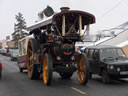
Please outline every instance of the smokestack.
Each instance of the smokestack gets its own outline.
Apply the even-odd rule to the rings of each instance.
[[[67,11],[71,8],[67,7],[62,7],[60,8],[61,12],[66,11]]]

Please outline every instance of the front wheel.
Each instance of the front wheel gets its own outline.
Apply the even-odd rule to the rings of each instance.
[[[88,60],[86,54],[82,53],[79,60],[78,65],[77,76],[79,81],[81,85],[83,85],[87,84],[89,77],[89,65]]]
[[[52,77],[53,69],[53,65],[52,58],[50,53],[45,53],[43,59],[43,83],[48,86],[51,85]]]

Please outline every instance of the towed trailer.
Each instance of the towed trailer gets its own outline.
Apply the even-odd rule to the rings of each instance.
[[[69,8],[65,7],[64,6],[60,12],[44,20],[40,21],[33,25],[28,27],[30,34],[33,34],[34,38],[30,39],[29,38],[27,49],[27,63],[28,77],[31,79],[38,79],[42,74],[43,79],[43,83],[46,85],[50,85],[52,81],[53,73],[53,72],[57,72],[63,78],[71,78],[74,72],[77,71],[77,76],[79,81],[81,85],[85,85],[88,81],[89,71],[89,66],[87,57],[85,53],[80,53],[75,51],[75,43],[79,41],[79,42],[82,41],[83,34],[84,34],[83,30],[89,31],[89,25],[95,23],[95,19],[94,15],[91,14],[86,12],[75,10],[69,10]]]
[[[22,71],[27,69],[27,56],[26,58],[27,54],[27,48],[28,44],[27,46],[29,40],[34,38],[32,37],[34,36],[27,36],[25,37],[20,40],[19,39],[18,46],[18,55],[17,60],[18,58],[17,63],[18,61],[18,67],[21,73],[22,72],[24,72]]]

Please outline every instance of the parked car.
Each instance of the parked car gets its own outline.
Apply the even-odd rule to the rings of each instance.
[[[0,61],[0,80],[2,77],[2,63]]]
[[[15,50],[11,50],[10,53],[11,57],[10,57],[12,62],[13,61],[14,61],[18,59],[18,49],[13,49]]]
[[[102,76],[102,80],[104,83],[108,83],[112,80],[110,79],[124,78],[128,78],[128,59],[126,55],[122,49],[122,48],[114,46],[92,46],[85,48],[84,52],[86,53],[89,61],[90,69],[90,79],[93,73],[94,74],[100,74],[98,75]]]
[[[0,49],[0,54],[2,54],[2,49]]]
[[[8,49],[2,49],[1,52],[2,55],[6,56],[7,50]]]

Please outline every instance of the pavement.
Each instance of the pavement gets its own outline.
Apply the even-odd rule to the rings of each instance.
[[[112,81],[112,83],[108,84],[106,84],[102,83],[101,77],[96,75],[93,75],[93,78],[89,80],[88,84],[84,86],[80,85],[78,79],[77,81],[77,76],[75,72],[73,76],[71,79],[61,79],[59,75],[59,74],[54,72],[53,76],[52,85],[50,86],[45,86],[42,81],[41,79],[37,80],[30,80],[27,75],[27,71],[25,71],[22,73],[20,73],[18,68],[17,66],[17,62],[12,61],[11,62],[10,57],[8,57],[0,55],[0,60],[1,60],[3,65],[2,80],[0,80],[0,96],[128,96],[128,79],[116,80]]]

